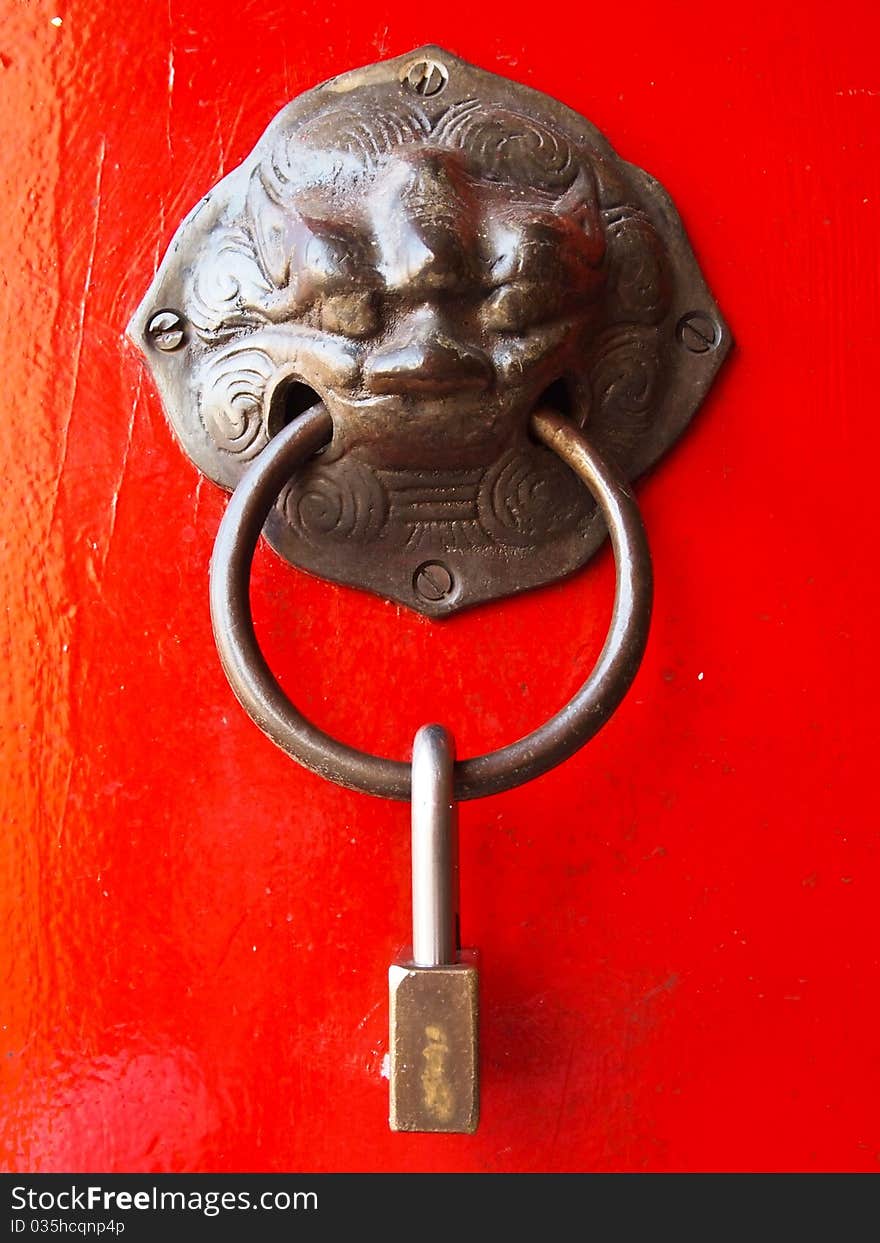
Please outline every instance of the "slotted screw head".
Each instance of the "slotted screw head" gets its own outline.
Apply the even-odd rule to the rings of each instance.
[[[408,68],[404,80],[407,86],[417,94],[421,96],[428,97],[438,94],[448,82],[448,71],[441,61],[430,59],[424,59],[416,62]]]
[[[413,586],[418,595],[427,601],[438,602],[446,598],[452,590],[454,581],[451,573],[447,566],[437,560],[424,563],[417,568],[413,577]]]
[[[676,331],[679,340],[689,352],[698,354],[707,353],[715,349],[721,338],[720,330],[716,320],[705,312],[695,311],[687,314],[679,320]]]
[[[185,336],[185,318],[177,312],[172,310],[164,310],[155,314],[149,321],[146,331],[147,337],[151,344],[161,350],[168,352],[178,349],[183,343]]]

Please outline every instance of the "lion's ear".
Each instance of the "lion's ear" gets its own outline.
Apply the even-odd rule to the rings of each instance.
[[[668,258],[665,247],[651,220],[640,208],[625,204],[603,212],[607,241],[608,263],[608,312],[615,321],[657,325],[667,313],[671,298],[671,281]]]
[[[258,258],[265,275],[277,289],[285,288],[290,281],[291,254],[289,221],[287,215],[275,197],[268,192],[258,172],[252,178],[248,187],[246,211]]]
[[[554,209],[556,213],[575,221],[591,245],[593,263],[598,265],[604,257],[605,239],[595,176],[590,166],[582,164],[575,180],[563,196],[557,202]]]
[[[662,236],[649,216],[633,197],[632,189],[617,171],[600,159],[593,164],[601,229],[605,238],[607,279],[606,286],[606,310],[610,323],[658,324],[668,311],[671,300],[671,270],[669,256]]]

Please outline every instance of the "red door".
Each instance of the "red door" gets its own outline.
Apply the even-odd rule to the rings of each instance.
[[[4,362],[3,611],[2,1163],[11,1170],[871,1170],[880,1155],[876,1038],[878,842],[874,792],[875,679],[873,493],[880,183],[876,6],[806,3],[794,14],[749,1],[730,16],[641,1],[519,16],[500,2],[431,16],[412,4],[141,4],[74,0],[18,6],[6,0],[0,48],[4,128],[1,330]],[[687,437],[638,488],[655,561],[657,600],[648,652],[631,694],[600,736],[560,769],[522,789],[466,806],[462,813],[463,939],[483,954],[483,1120],[473,1138],[390,1134],[387,1127],[387,967],[409,935],[407,808],[337,789],[291,764],[236,705],[216,659],[208,614],[206,570],[226,494],[200,479],[169,434],[155,389],[123,333],[182,214],[244,157],[282,103],[330,75],[431,41],[562,99],[599,125],[622,155],[659,176],[673,196],[738,345]],[[256,623],[272,665],[312,719],[349,743],[405,759],[416,727],[433,718],[453,727],[462,756],[496,746],[538,726],[580,683],[604,635],[614,575],[608,550],[573,580],[437,622],[291,569],[262,547],[254,570]]]

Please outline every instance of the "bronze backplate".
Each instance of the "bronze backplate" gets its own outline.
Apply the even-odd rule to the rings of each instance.
[[[330,445],[284,488],[265,528],[269,542],[288,561],[320,576],[369,590],[434,617],[557,579],[584,564],[606,533],[592,500],[565,465],[528,435],[529,416],[539,405],[555,407],[585,429],[593,445],[630,479],[650,467],[681,434],[711,384],[731,342],[669,197],[654,178],[620,159],[594,126],[556,100],[430,47],[338,77],[301,95],[278,114],[247,160],[215,186],[183,221],[128,331],[150,362],[172,427],[199,470],[230,491],[276,430],[320,399],[333,419]]]

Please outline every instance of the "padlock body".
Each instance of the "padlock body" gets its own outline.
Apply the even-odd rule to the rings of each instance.
[[[402,960],[389,968],[390,1019],[390,1126],[393,1131],[467,1133],[476,1131],[479,1114],[478,1026],[479,1018],[477,951],[461,951],[457,963],[423,968]]]

